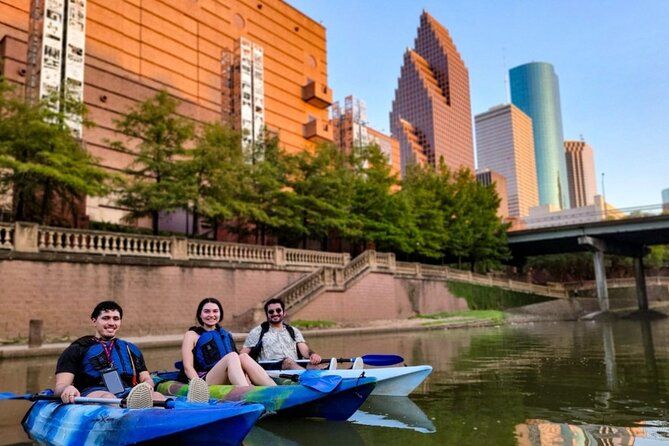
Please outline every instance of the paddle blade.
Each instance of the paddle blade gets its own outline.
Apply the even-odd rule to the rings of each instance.
[[[299,383],[305,386],[324,393],[329,393],[338,387],[342,380],[342,376],[330,375],[323,375],[324,372],[313,370],[309,370],[299,375]]]
[[[373,354],[362,356],[363,362],[368,365],[377,366],[386,366],[393,365],[404,362],[404,358],[398,355],[389,355]]]

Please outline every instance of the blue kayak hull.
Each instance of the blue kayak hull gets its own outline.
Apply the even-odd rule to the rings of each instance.
[[[177,399],[174,409],[127,409],[111,405],[87,404],[62,404],[55,402],[41,401],[34,403],[22,422],[24,429],[33,440],[40,444],[59,446],[90,445],[119,446],[129,445],[176,444],[212,444],[235,445],[240,444],[264,410],[263,406],[255,404],[215,403],[189,403]]]

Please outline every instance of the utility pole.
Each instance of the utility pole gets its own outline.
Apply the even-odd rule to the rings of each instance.
[[[607,206],[605,192],[605,185],[604,181],[605,177],[605,173],[603,171],[601,177],[602,193],[604,212],[604,217],[605,221],[607,217]]]

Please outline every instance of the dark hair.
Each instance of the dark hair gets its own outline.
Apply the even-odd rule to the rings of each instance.
[[[219,322],[223,320],[224,313],[222,305],[218,299],[212,297],[208,297],[203,299],[199,304],[197,308],[196,317],[197,320],[200,325],[205,325],[200,315],[202,311],[205,304],[210,303],[216,304],[218,306],[220,314],[220,318]]]
[[[118,311],[122,320],[123,317],[123,311],[120,305],[114,301],[104,301],[97,304],[93,310],[91,314],[91,319],[97,319],[103,311]]]
[[[267,313],[268,309],[269,306],[273,304],[280,304],[282,311],[285,309],[285,305],[282,299],[278,298],[273,298],[264,303],[264,308],[265,314]]]

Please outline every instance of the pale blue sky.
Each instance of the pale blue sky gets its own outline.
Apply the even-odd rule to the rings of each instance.
[[[579,139],[581,135],[594,148],[598,189],[601,194],[601,172],[605,173],[606,200],[619,208],[661,203],[661,189],[669,187],[669,0],[614,1],[576,0],[549,1],[509,0],[486,1],[466,0],[287,0],[294,6],[327,27],[329,83],[337,100],[352,94],[366,101],[370,125],[388,132],[388,116],[405,48],[413,46],[421,10],[426,9],[448,29],[469,70],[473,114],[477,114],[506,100],[505,79],[509,68],[531,61],[545,61],[553,64],[559,76],[565,139]]]

